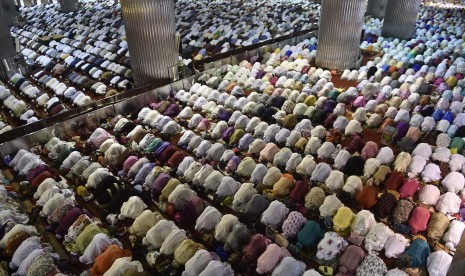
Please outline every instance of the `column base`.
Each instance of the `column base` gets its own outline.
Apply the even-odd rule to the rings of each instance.
[[[60,5],[61,7],[61,11],[64,12],[68,13],[69,12],[73,12],[77,11],[79,7],[78,4],[78,0],[59,0]]]
[[[363,26],[366,0],[325,0],[322,4],[321,10],[316,59],[316,65],[325,68],[339,70],[351,69],[356,67],[360,56],[360,42]]]
[[[33,65],[33,62],[24,59],[24,57],[20,53],[13,56],[1,59],[0,60],[0,77],[3,79],[8,79],[8,73],[14,70],[15,71],[23,75],[27,75],[31,70],[31,66]]]
[[[412,38],[415,28],[418,11],[422,0],[389,0],[386,7],[386,12],[383,25],[382,32],[382,37],[392,37],[397,38],[403,40],[408,40]]]

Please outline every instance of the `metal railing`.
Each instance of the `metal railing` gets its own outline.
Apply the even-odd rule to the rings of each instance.
[[[198,72],[192,76],[175,81],[167,85],[159,87],[152,85],[141,87],[100,100],[88,105],[71,109],[67,111],[38,121],[33,123],[15,128],[10,131],[0,134],[0,154],[12,153],[21,148],[28,148],[43,142],[46,137],[50,138],[55,133],[62,133],[67,130],[72,126],[77,125],[82,120],[84,122],[95,116],[94,120],[100,121],[102,114],[126,114],[118,112],[127,110],[126,105],[131,106],[146,106],[156,100],[159,95],[163,99],[168,96],[171,90],[176,91],[183,89],[190,89],[192,83],[205,73],[210,73],[223,66],[228,64],[233,65],[238,64],[245,59],[249,60],[251,57],[260,56],[277,48],[281,48],[288,44],[292,45],[317,35],[316,31],[302,33],[283,39],[279,38],[271,40],[269,44],[258,44],[254,48],[245,47],[239,51],[234,55],[225,57],[205,64],[202,72]]]
[[[238,48],[222,53],[216,54],[210,57],[207,57],[199,61],[194,61],[193,66],[194,70],[200,71],[204,69],[210,69],[212,64],[217,64],[221,60],[223,65],[229,59],[233,57],[241,56],[250,52],[261,49],[265,48],[270,47],[274,49],[278,47],[276,45],[296,44],[296,40],[298,42],[311,37],[316,36],[318,29],[318,24],[313,21],[311,29],[294,32],[290,34],[266,40],[251,45]]]
[[[211,73],[218,69],[212,69],[158,88],[152,88],[146,87],[127,92],[127,93],[108,98],[89,106],[80,108],[42,120],[32,124],[17,128],[4,134],[0,135],[0,139],[3,141],[0,145],[0,156],[16,153],[20,149],[26,149],[46,142],[53,137],[69,137],[75,135],[80,128],[93,125],[97,125],[104,119],[118,115],[125,115],[133,112],[137,109],[148,105],[154,102],[168,98],[171,91],[178,91],[182,89],[189,90],[201,75]],[[124,97],[131,95],[123,100],[119,100],[117,96]],[[5,141],[6,137],[10,137],[9,141]],[[70,112],[73,116],[71,119]]]

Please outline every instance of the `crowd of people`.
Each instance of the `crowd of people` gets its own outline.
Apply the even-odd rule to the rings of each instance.
[[[114,95],[134,88],[129,54],[121,12],[121,6],[113,1],[90,1],[80,1],[80,9],[75,13],[60,13],[60,5],[56,3],[23,7],[20,11],[22,26],[12,27],[12,33],[20,44],[21,53],[25,58],[33,61],[37,69],[25,77],[13,71],[0,87],[2,95],[2,103],[8,110],[4,120],[14,127],[35,122],[41,119],[78,107],[87,105],[96,100]],[[277,1],[255,1],[244,3],[240,1],[217,2],[205,1],[178,1],[175,8],[177,27],[177,32],[181,34],[181,53],[184,65],[188,65],[192,59],[199,60],[205,57],[225,52],[238,47],[245,46],[301,30],[311,29],[313,20],[317,20],[319,4],[303,1]],[[13,102],[5,101],[10,95]],[[262,17],[265,13],[268,16],[266,20]],[[282,10],[287,11],[281,16]],[[277,6],[280,12],[275,11]]]
[[[56,275],[80,272],[92,275],[238,275],[270,274],[275,275],[446,275],[457,248],[463,245],[462,235],[465,228],[465,117],[463,102],[465,94],[464,8],[446,5],[422,5],[413,39],[406,41],[379,36],[380,20],[369,20],[361,47],[381,53],[358,69],[344,71],[341,75],[313,66],[318,40],[314,38],[241,61],[238,65],[227,65],[202,73],[192,84],[144,106],[139,106],[128,114],[115,114],[96,124],[87,124],[71,135],[54,137],[45,143],[3,157],[4,166],[1,189],[0,244],[9,263],[0,267],[6,273],[17,275]],[[43,238],[44,231],[52,233],[57,243],[48,244]],[[25,199],[33,206],[29,211],[21,204]],[[28,262],[18,263],[26,254]]]

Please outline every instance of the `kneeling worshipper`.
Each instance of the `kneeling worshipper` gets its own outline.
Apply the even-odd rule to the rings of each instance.
[[[111,239],[104,233],[97,233],[93,238],[91,242],[86,248],[83,254],[79,259],[80,262],[84,264],[90,264],[94,262],[95,258],[105,251],[105,249],[109,247],[111,245],[116,245],[120,247],[121,248],[123,248],[121,242],[116,239]]]
[[[71,252],[82,255],[88,246],[92,241],[95,235],[99,233],[109,234],[108,233],[108,231],[95,224],[90,224],[84,228],[81,233],[77,236],[76,240],[66,245],[66,249],[70,252]]]

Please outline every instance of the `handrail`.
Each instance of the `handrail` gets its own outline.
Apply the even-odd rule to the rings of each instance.
[[[302,41],[309,38],[317,36],[317,31],[313,31],[305,33],[299,35],[291,37],[285,40],[276,41],[270,44],[267,44],[263,46],[242,52],[236,55],[226,57],[204,65],[204,69],[206,70],[228,64],[231,65],[239,64],[243,60],[247,59],[248,60],[252,57],[258,55],[260,56],[277,48],[281,48],[288,44],[292,45]]]
[[[219,60],[233,56],[239,55],[252,50],[260,48],[264,46],[279,42],[285,41],[299,36],[312,33],[318,30],[318,27],[314,21],[311,29],[302,30],[278,37],[273,38],[256,43],[248,46],[244,46],[237,48],[231,50],[224,53],[218,53],[212,56],[209,56],[198,61],[193,61],[194,68],[202,68],[206,64],[215,62]]]
[[[128,93],[132,96],[120,101],[116,101],[106,106],[100,106],[96,103],[89,106],[88,112],[80,113],[72,110],[74,117],[62,118],[65,114],[60,114],[61,116],[54,116],[38,122],[18,128],[6,133],[12,140],[0,142],[0,155],[14,154],[17,150],[29,148],[46,142],[54,136],[64,137],[77,134],[79,128],[100,123],[102,119],[105,119],[119,114],[123,115],[134,112],[134,106],[138,107],[147,106],[155,101],[168,98],[170,91],[177,91],[181,89],[189,89],[197,80],[201,75],[211,73],[216,69],[206,71],[185,79],[179,80],[164,86],[158,88],[152,89],[148,87],[141,88],[134,92]],[[139,94],[135,92],[146,91]],[[4,139],[2,134],[0,139]]]
[[[65,112],[52,116],[43,119],[33,123],[15,128],[7,132],[0,134],[0,147],[4,149],[4,144],[19,137],[26,136],[36,132],[42,133],[41,130],[52,128],[70,120],[75,120],[93,112],[97,112],[101,109],[110,106],[118,106],[127,101],[129,102],[141,95],[147,95],[141,97],[148,97],[147,102],[154,95],[159,93],[155,91],[163,91],[164,96],[167,96],[171,87],[176,91],[180,89],[189,89],[192,84],[192,81],[197,79],[206,72],[213,72],[215,68],[219,68],[224,65],[234,65],[245,59],[249,59],[256,55],[262,55],[277,48],[281,48],[287,44],[296,44],[307,38],[313,37],[317,35],[317,31],[303,31],[293,36],[289,35],[269,40],[249,46],[238,49],[235,55],[231,55],[220,59],[206,59],[210,63],[205,63],[202,71],[184,79],[178,80],[164,86],[150,85],[138,88],[97,101],[91,104],[71,109]],[[0,154],[4,151],[0,150]]]

